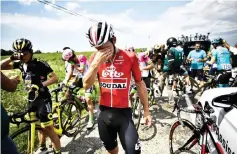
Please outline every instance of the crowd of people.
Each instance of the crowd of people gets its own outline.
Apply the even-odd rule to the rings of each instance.
[[[144,109],[143,122],[151,126],[152,120],[149,110],[148,96],[151,85],[151,77],[155,77],[159,79],[158,87],[160,98],[163,94],[164,86],[167,86],[168,98],[168,104],[172,105],[176,102],[174,100],[173,91],[177,85],[177,75],[184,76],[186,85],[189,89],[186,92],[192,92],[192,86],[190,83],[190,76],[197,79],[201,86],[204,82],[203,69],[207,67],[210,68],[210,74],[218,76],[218,81],[219,87],[228,87],[230,81],[236,80],[237,70],[236,62],[237,48],[237,43],[234,48],[228,44],[225,40],[219,38],[212,40],[213,49],[210,51],[203,51],[199,42],[195,43],[195,50],[190,51],[187,57],[184,57],[183,42],[173,37],[168,38],[166,44],[157,44],[142,51],[137,53],[134,46],[124,49],[116,48],[116,38],[112,26],[105,22],[99,22],[89,28],[87,35],[90,45],[98,51],[93,53],[89,60],[83,54],[77,55],[74,50],[69,47],[63,47],[62,59],[65,63],[65,68],[66,74],[62,84],[72,84],[85,89],[85,95],[88,106],[89,114],[89,120],[86,128],[91,129],[94,125],[94,106],[92,102],[92,93],[95,81],[98,79],[100,90],[100,96],[99,107],[101,112],[98,118],[98,124],[99,136],[109,154],[118,154],[118,149],[117,134],[118,134],[123,148],[127,154],[137,154],[141,152],[141,148],[139,140],[139,136],[132,119],[131,98],[135,91],[137,92]],[[35,153],[47,153],[46,137],[49,137],[53,144],[54,153],[58,154],[62,152],[59,138],[53,129],[53,122],[49,115],[52,111],[52,105],[51,96],[47,87],[52,84],[58,82],[57,72],[54,72],[47,62],[33,58],[32,42],[23,38],[13,42],[13,48],[16,52],[11,56],[1,61],[1,70],[20,69],[26,89],[33,84],[38,86],[39,90],[39,94],[34,102],[30,102],[31,110],[36,112],[39,119],[41,121],[42,131],[39,131],[39,148]],[[2,127],[4,121],[5,131],[2,131],[2,142],[7,145],[1,148],[3,153],[17,153],[17,150],[13,150],[14,144],[8,136],[9,122],[5,111],[1,106],[2,121]],[[14,91],[17,85],[19,78],[10,80],[1,73],[1,81],[3,90]],[[186,67],[189,62],[190,68]]]

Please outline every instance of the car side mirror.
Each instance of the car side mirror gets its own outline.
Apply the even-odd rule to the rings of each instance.
[[[233,106],[233,104],[237,103],[237,93],[231,93],[233,94],[223,95],[219,96],[213,99],[212,104],[213,106],[218,107],[225,108],[229,108]]]

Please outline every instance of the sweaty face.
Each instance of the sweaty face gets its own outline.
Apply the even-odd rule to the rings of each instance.
[[[26,63],[31,60],[32,56],[32,53],[28,51],[25,51],[21,54],[23,54],[22,60],[25,64]]]
[[[195,47],[196,50],[199,50],[200,48],[200,44],[196,44]]]

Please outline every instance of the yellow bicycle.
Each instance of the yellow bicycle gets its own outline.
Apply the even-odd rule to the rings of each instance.
[[[12,124],[16,124],[19,128],[20,124],[27,124],[22,127],[13,133],[9,136],[12,138],[16,145],[18,150],[21,154],[33,154],[35,149],[38,142],[38,139],[36,134],[36,130],[42,130],[39,119],[37,117],[35,112],[29,112],[29,108],[26,111],[10,115],[9,114],[10,121]],[[60,102],[58,98],[58,95],[61,90],[62,92],[62,87],[58,86],[58,87],[50,92],[55,94],[55,102],[53,102],[52,113],[52,117],[54,124],[54,129],[58,136],[60,137],[63,135],[70,137],[77,133],[78,129],[80,128],[81,114],[80,110],[77,104],[72,102],[63,102],[65,101]],[[37,90],[38,90],[36,86],[32,86],[32,88],[37,94]]]

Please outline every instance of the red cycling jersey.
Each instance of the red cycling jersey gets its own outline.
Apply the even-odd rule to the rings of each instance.
[[[100,105],[117,108],[127,108],[132,106],[129,102],[129,96],[131,77],[132,75],[134,78],[135,82],[137,82],[141,81],[141,72],[139,66],[138,59],[135,54],[134,52],[130,52],[121,50],[119,49],[112,63],[110,62],[103,63],[98,69],[98,73],[97,73],[99,81],[100,89]],[[90,63],[91,62],[92,62],[96,53],[91,57]]]

